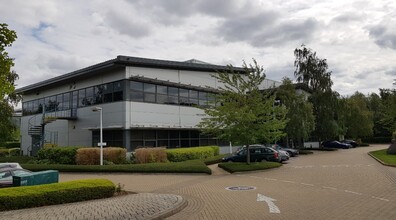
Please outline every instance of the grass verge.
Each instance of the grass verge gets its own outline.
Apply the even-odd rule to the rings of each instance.
[[[204,173],[211,174],[211,171],[205,164],[202,160],[193,160],[189,161],[169,163],[158,163],[136,164],[109,165],[99,166],[101,165],[73,165],[51,164],[22,164],[21,166],[26,169],[33,171],[39,171],[51,169],[52,170],[57,170],[61,172],[121,172],[144,173]]]
[[[271,162],[255,162],[250,164],[244,163],[222,163],[218,164],[219,167],[231,173],[237,172],[252,171],[269,169],[279,167],[283,165],[281,163]]]
[[[396,155],[390,155],[386,153],[387,149],[385,149],[381,150],[373,151],[369,152],[369,156],[370,155],[381,162],[385,165],[394,166],[396,167]]]

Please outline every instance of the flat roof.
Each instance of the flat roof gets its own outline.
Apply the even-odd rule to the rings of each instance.
[[[186,70],[195,71],[216,72],[221,71],[225,71],[230,70],[228,66],[215,65],[201,62],[190,62],[174,61],[154,59],[144,58],[125,56],[120,55],[116,57],[116,58],[84,68],[65,74],[33,84],[21,88],[15,89],[16,93],[23,93],[33,91],[47,87],[52,87],[61,84],[65,83],[65,81],[71,81],[91,76],[97,73],[109,70],[116,69],[125,68],[125,66],[131,66],[152,68],[165,69]],[[244,68],[238,67],[233,67],[232,70],[241,73],[245,72]]]

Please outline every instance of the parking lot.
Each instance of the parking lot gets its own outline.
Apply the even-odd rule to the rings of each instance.
[[[179,195],[188,200],[188,205],[180,212],[170,217],[169,219],[396,219],[396,168],[383,166],[369,156],[367,152],[373,150],[387,148],[383,145],[330,152],[321,152],[317,151],[312,155],[302,155],[292,158],[282,167],[265,171],[234,174],[229,174],[212,165],[213,175],[167,174],[85,174],[61,173],[61,181],[88,178],[106,178],[112,180],[116,184],[120,183],[124,185],[125,190],[144,193],[169,193]]]

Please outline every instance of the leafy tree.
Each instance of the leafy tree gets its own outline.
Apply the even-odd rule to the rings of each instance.
[[[315,127],[315,119],[313,113],[313,107],[311,103],[306,100],[306,97],[302,94],[298,95],[292,82],[289,78],[284,78],[281,86],[277,90],[277,96],[281,101],[283,105],[285,105],[288,110],[286,117],[288,120],[285,130],[287,134],[288,139],[292,139],[293,143],[297,143],[301,146],[300,141],[308,138]]]
[[[381,108],[382,113],[379,122],[388,132],[389,135],[396,130],[396,91],[394,88],[393,90],[387,89],[380,89],[380,93],[382,104],[382,110]]]
[[[332,138],[338,135],[339,131],[336,119],[336,112],[337,98],[338,94],[332,91],[331,87],[333,83],[331,79],[331,71],[327,71],[328,67],[326,59],[321,59],[317,57],[316,53],[302,45],[302,49],[296,48],[294,52],[295,58],[294,66],[296,67],[294,74],[298,82],[302,83],[309,87],[312,91],[312,95],[308,98],[313,105],[313,110],[315,117],[315,123],[316,123],[314,135],[321,140]]]
[[[348,112],[347,121],[347,136],[349,137],[358,138],[372,136],[373,132],[373,113],[369,109],[367,105],[367,99],[364,94],[357,92],[346,100]]]
[[[389,135],[389,131],[382,125],[380,121],[382,118],[383,113],[382,109],[384,108],[383,105],[381,98],[378,94],[374,93],[371,93],[367,98],[368,106],[369,110],[373,113],[373,136],[378,137],[383,137]]]
[[[14,93],[15,87],[15,82],[18,78],[18,75],[10,69],[14,66],[13,59],[9,57],[6,51],[6,47],[10,47],[17,37],[15,31],[8,29],[8,25],[0,22],[0,110],[0,141],[5,141],[12,137],[12,134],[15,129],[10,120],[13,111],[13,107],[12,105],[18,103],[19,97]]]
[[[247,149],[247,162],[250,163],[250,158],[249,145],[263,141],[269,143],[274,142],[285,135],[283,131],[287,121],[285,120],[286,108],[282,106],[275,105],[275,96],[268,92],[259,91],[259,85],[264,81],[265,77],[263,67],[259,66],[254,59],[254,65],[249,65],[243,64],[244,72],[242,73],[235,72],[231,65],[228,70],[212,76],[220,82],[219,92],[216,96],[217,105],[212,105],[204,109],[207,117],[202,120],[199,125],[203,132],[209,134],[213,135],[220,139],[230,141],[236,144],[246,145]]]

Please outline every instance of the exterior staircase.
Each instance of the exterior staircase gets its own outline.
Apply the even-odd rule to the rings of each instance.
[[[44,110],[42,114],[38,114],[31,117],[28,121],[28,133],[32,138],[31,146],[30,151],[30,155],[35,156],[40,148],[46,143],[57,144],[57,131],[46,131],[44,126],[57,120],[77,120],[76,109],[70,109],[64,111],[44,112]]]

